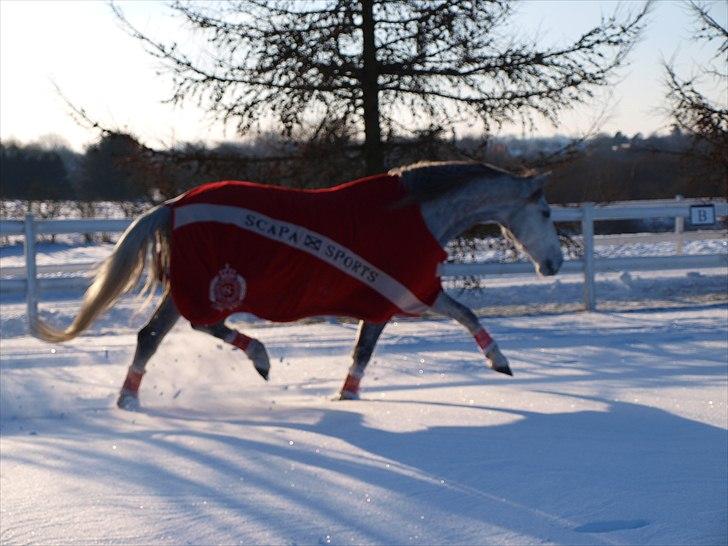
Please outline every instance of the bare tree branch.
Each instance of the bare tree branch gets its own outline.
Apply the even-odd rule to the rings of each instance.
[[[694,137],[695,144],[689,153],[696,157],[702,157],[707,161],[722,164],[728,178],[728,96],[725,92],[728,88],[728,75],[723,71],[715,70],[708,66],[700,67],[700,74],[684,78],[679,76],[673,64],[665,62],[664,66],[668,105],[667,109],[673,121],[674,126]],[[718,40],[717,51],[714,58],[720,59],[722,67],[725,67],[728,50],[728,30],[719,24],[709,13],[707,5],[691,0],[684,3],[693,17],[696,28],[696,39],[711,42]],[[700,89],[701,79],[715,82],[720,90],[718,101],[710,100],[706,93]]]
[[[206,55],[180,44],[160,42],[134,26],[116,4],[111,7],[124,31],[144,45],[172,78],[172,103],[193,100],[214,117],[234,124],[244,134],[266,121],[278,121],[285,136],[306,123],[321,127],[325,115],[341,122],[356,120],[365,137],[364,147],[369,171],[383,169],[382,135],[396,136],[394,121],[400,111],[422,119],[421,128],[432,124],[452,130],[457,119],[467,119],[487,130],[507,122],[530,122],[539,115],[555,123],[561,112],[590,99],[597,88],[609,85],[615,69],[624,64],[628,53],[641,34],[651,4],[649,0],[633,13],[608,16],[569,44],[551,47],[504,36],[506,24],[513,13],[511,0],[323,0],[315,3],[290,0],[240,0],[211,4],[175,0],[171,8],[211,50]]]

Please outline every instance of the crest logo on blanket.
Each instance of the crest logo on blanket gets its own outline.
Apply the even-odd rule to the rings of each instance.
[[[245,296],[246,290],[246,284],[244,279],[227,263],[210,282],[209,293],[209,298],[212,303],[212,307],[220,311],[235,309],[241,303]]]

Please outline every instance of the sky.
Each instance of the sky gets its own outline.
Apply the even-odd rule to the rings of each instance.
[[[0,138],[31,142],[56,134],[78,151],[98,138],[98,132],[80,126],[70,117],[68,107],[59,96],[55,86],[70,100],[106,126],[127,130],[141,137],[149,146],[162,147],[182,142],[213,142],[239,139],[232,127],[226,128],[207,117],[203,111],[190,102],[176,107],[162,102],[171,95],[170,78],[159,72],[159,62],[144,51],[142,45],[122,31],[106,1],[84,0],[0,0]],[[691,74],[714,55],[714,49],[694,40],[690,16],[679,1],[657,0],[643,38],[631,54],[629,66],[621,69],[614,85],[590,104],[562,116],[558,128],[543,123],[532,136],[575,135],[589,128],[606,108],[607,117],[601,129],[610,133],[620,130],[628,135],[666,131],[670,123],[662,110],[664,95],[662,61],[673,59],[682,73]],[[597,24],[601,15],[608,15],[616,9],[638,9],[639,3],[633,0],[620,3],[607,0],[525,0],[519,3],[513,25],[523,35],[537,35],[548,44],[573,40],[580,32]],[[170,16],[165,1],[117,1],[132,22],[142,30],[160,38],[180,35],[179,22]],[[725,25],[728,18],[728,1],[711,2],[712,14]],[[516,127],[505,127],[504,133],[520,133]],[[716,94],[726,101],[726,89]]]

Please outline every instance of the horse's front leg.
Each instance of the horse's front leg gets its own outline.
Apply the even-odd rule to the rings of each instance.
[[[339,396],[339,400],[354,400],[359,398],[359,386],[367,365],[369,362],[375,346],[387,322],[375,323],[364,321],[360,321],[355,347],[352,354],[352,364],[350,368],[346,379],[340,391]]]
[[[212,325],[196,325],[192,324],[192,328],[196,330],[206,332],[223,341],[241,349],[252,362],[257,372],[267,381],[269,376],[270,364],[269,358],[265,347],[263,343],[256,339],[249,337],[242,333],[228,327],[222,321]]]
[[[507,359],[500,350],[497,344],[480,323],[478,319],[470,309],[442,292],[438,297],[432,307],[432,310],[436,312],[452,318],[464,326],[473,336],[489,362],[490,367],[495,371],[509,375],[513,375]]]

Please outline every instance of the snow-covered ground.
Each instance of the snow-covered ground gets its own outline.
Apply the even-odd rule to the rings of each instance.
[[[131,414],[114,408],[115,397],[134,349],[136,325],[144,318],[128,319],[134,301],[127,299],[88,334],[64,345],[49,345],[20,334],[3,338],[0,365],[0,539],[1,543],[249,544],[725,544],[728,540],[728,307],[724,304],[669,310],[496,318],[484,321],[512,361],[514,379],[489,371],[465,331],[451,321],[434,318],[396,321],[387,327],[363,384],[363,401],[331,402],[345,374],[356,324],[330,321],[288,325],[239,324],[267,344],[273,360],[271,381],[265,384],[241,354],[180,322],[151,362],[141,390],[143,411]],[[3,317],[22,314],[22,303],[4,303]],[[76,302],[54,302],[62,319]]]
[[[582,277],[565,274],[545,279],[521,274],[487,279],[483,289],[460,291],[450,282],[450,293],[476,309],[511,360],[514,379],[488,371],[470,336],[454,322],[434,317],[388,324],[363,384],[363,401],[331,401],[346,374],[356,324],[327,319],[277,326],[237,314],[232,321],[267,344],[273,363],[270,383],[264,383],[241,353],[179,322],[151,361],[141,391],[143,411],[128,414],[113,405],[134,350],[137,331],[153,308],[139,311],[139,300],[127,296],[81,337],[63,345],[48,345],[28,336],[22,293],[0,294],[0,544],[113,544],[728,544],[728,278],[724,269],[638,273],[619,271],[597,275],[598,313],[581,313]],[[109,244],[85,244],[77,237],[39,245],[39,265],[96,262],[110,252]],[[44,292],[40,314],[58,324],[68,324],[79,306],[80,291]],[[601,246],[600,256],[667,255],[675,250],[667,244]],[[720,240],[687,242],[685,253],[726,253],[728,242]],[[22,266],[22,246],[0,246],[0,269]],[[503,259],[497,252],[478,258]]]

